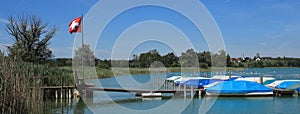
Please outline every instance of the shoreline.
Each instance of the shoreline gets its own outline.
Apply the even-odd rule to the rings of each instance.
[[[128,68],[113,68],[116,72],[113,72],[112,69],[106,69],[96,68],[97,76],[95,77],[89,77],[93,79],[108,78],[116,76],[134,75],[139,74],[148,74],[152,71],[153,72],[162,72],[166,71],[167,73],[178,72],[182,72],[181,67],[167,67],[166,70],[159,68],[155,68],[150,71],[149,68],[129,68],[130,69],[129,71],[131,72],[128,72]],[[212,68],[202,69],[204,68],[183,68],[184,71],[183,72],[209,72],[212,71]],[[249,68],[239,67],[226,67],[226,71],[238,71],[247,69]],[[298,67],[262,67],[265,68],[300,68]],[[218,68],[214,69],[217,70],[217,69]],[[258,68],[260,67],[255,67]],[[252,66],[251,68],[253,68]]]
[[[96,76],[98,77],[91,77],[94,78],[107,78],[117,76],[131,75],[142,74],[148,74],[152,71],[149,71],[149,68],[128,68],[130,69],[130,73],[129,74],[127,68],[113,68],[113,69],[118,71],[116,72],[112,73],[112,69],[97,69],[97,73],[98,74],[99,74],[98,72],[101,72],[101,70],[105,70],[105,72],[110,71],[111,74],[99,75]],[[183,69],[185,73],[186,72],[203,72],[208,72],[212,71],[212,68],[202,69],[204,68],[182,68],[181,70],[181,67],[167,67],[166,70],[167,73],[178,72],[182,72]],[[226,71],[234,71],[243,70],[247,68],[240,68],[226,67]],[[155,68],[152,70],[155,70],[157,72],[162,72],[165,70],[160,70],[159,68]]]

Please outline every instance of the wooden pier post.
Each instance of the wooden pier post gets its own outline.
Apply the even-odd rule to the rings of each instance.
[[[184,83],[184,98],[186,95],[186,85]]]
[[[60,98],[62,99],[63,97],[63,80],[62,76],[60,77],[61,81],[61,94],[60,92],[61,96]]]
[[[177,89],[176,88],[176,85],[174,81],[172,82],[173,86],[173,90]]]
[[[260,84],[263,84],[263,76],[260,76]]]
[[[193,86],[191,86],[191,97],[192,99],[194,95],[193,92]]]
[[[93,90],[87,89],[85,90],[86,94],[85,92],[86,98],[87,98],[92,101],[93,101]]]
[[[56,89],[55,92],[55,98],[58,99],[58,94]]]
[[[72,99],[72,94],[70,93],[72,93],[70,88],[68,91],[68,99]]]

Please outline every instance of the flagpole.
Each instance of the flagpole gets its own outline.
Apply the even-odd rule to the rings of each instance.
[[[80,23],[81,27],[82,39],[82,49],[81,56],[81,60],[82,64],[81,62],[82,66],[82,70],[83,82],[85,80],[84,77],[85,77],[84,74],[83,59],[85,58],[83,58],[84,50],[84,37],[83,24],[83,14],[81,14],[81,25]]]
[[[82,48],[84,45],[84,37],[83,24],[83,15],[81,15],[81,26],[82,38]]]

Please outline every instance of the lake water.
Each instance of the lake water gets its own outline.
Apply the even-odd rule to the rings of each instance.
[[[56,100],[48,101],[46,110],[50,113],[70,113],[83,114],[102,113],[106,114],[113,113],[113,114],[118,113],[158,113],[156,114],[164,113],[168,114],[173,113],[195,114],[199,113],[218,114],[298,114],[300,111],[300,96],[286,97],[199,97],[201,98],[196,97],[192,98],[189,96],[173,96],[166,94],[161,98],[145,98],[135,97],[135,95],[131,93],[103,92],[94,92],[94,100],[87,99],[83,101],[78,101],[75,99],[67,101],[63,100]],[[133,88],[140,89],[138,88],[156,89],[161,86],[158,84],[160,83],[159,79],[165,76],[157,75],[155,79],[151,79],[155,75],[134,75],[132,76],[121,76],[109,78],[91,80],[100,87],[118,87]],[[235,71],[229,72],[226,74],[246,76],[272,76],[277,79],[300,79],[300,68],[250,68],[240,71]],[[179,73],[169,73],[167,77],[181,74]],[[184,75],[196,75],[193,73],[184,73]],[[197,75],[204,76],[204,73],[198,73]]]

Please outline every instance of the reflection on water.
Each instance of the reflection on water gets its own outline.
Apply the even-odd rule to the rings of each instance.
[[[208,114],[219,114],[244,113],[242,114],[251,113],[291,113],[295,114],[299,112],[300,101],[299,97],[287,97],[283,98],[279,97],[226,97],[221,97],[216,100],[213,106],[209,109]],[[160,105],[169,100],[169,98],[155,99],[149,99],[135,98],[137,99],[117,100],[116,99],[115,103],[95,103],[93,104],[96,109],[97,113],[101,113],[101,109],[106,110],[104,114],[109,114],[106,109],[117,111],[120,110],[115,108],[116,104],[124,107],[131,108],[137,110],[146,110],[150,108],[154,108],[156,105]],[[52,106],[48,112],[53,113],[88,114],[93,114],[84,103],[83,101],[76,102],[74,99],[70,105],[69,101],[63,100],[59,100],[56,102],[48,102],[48,107],[50,103]],[[181,113],[188,114],[196,114],[201,113],[200,106],[203,100],[210,100],[208,96],[203,98],[194,98],[187,108]],[[183,98],[176,98],[177,105],[185,102]],[[173,109],[164,109],[168,111]]]
[[[94,92],[94,98],[91,107],[87,107],[83,101],[69,100],[56,100],[46,101],[45,108],[49,113],[92,114],[92,111],[88,108],[91,108],[97,113],[103,113],[107,114],[116,112],[121,113],[126,113],[124,112],[118,112],[123,108],[135,110],[147,110],[159,107],[168,102],[172,100],[173,107],[164,109],[164,112],[169,112],[178,106],[185,103],[189,103],[185,109],[182,113],[187,114],[195,114],[203,112],[202,108],[207,108],[207,107],[203,107],[203,103],[212,101],[212,97],[195,98],[191,100],[190,97],[185,98],[182,96],[169,97],[155,98],[143,98],[137,97],[132,93],[127,93],[109,92],[104,94],[108,95],[105,97],[103,92]],[[295,114],[300,112],[300,96],[295,96],[293,97],[218,97],[212,106],[213,107],[208,107],[208,112],[206,113],[213,114],[230,114],[234,113],[241,114],[245,114],[251,113],[255,114],[268,113],[276,113],[274,114],[283,113],[290,113]],[[265,69],[259,68],[253,69],[248,69],[241,71],[233,71],[228,73],[233,75],[252,76],[272,76],[278,79],[300,79],[300,68],[269,68]],[[117,82],[115,78],[105,78],[107,79],[92,80],[103,87],[120,87]],[[134,75],[134,79],[141,83],[146,83],[149,79],[149,75]],[[175,73],[171,73],[167,76],[178,75]],[[126,76],[124,76],[119,78],[123,79],[121,80],[126,80]],[[204,73],[199,73],[200,76]]]
[[[48,100],[44,102],[44,107],[47,113],[51,113],[64,114],[87,114],[92,113],[85,104],[82,100],[78,99],[74,98],[76,99],[62,99]]]

